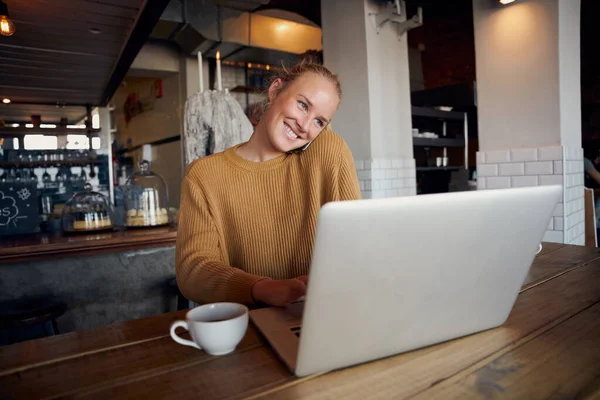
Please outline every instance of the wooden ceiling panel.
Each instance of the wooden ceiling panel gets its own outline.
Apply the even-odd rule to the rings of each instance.
[[[16,27],[15,35],[8,37],[0,37],[0,98],[9,97],[13,103],[0,106],[0,120],[14,117],[20,113],[16,108],[22,103],[31,107],[31,103],[43,104],[104,105],[122,79],[134,58],[170,0],[4,0],[8,7],[10,15]],[[54,109],[46,108],[47,113]],[[8,111],[15,107],[12,113]]]
[[[98,14],[82,13],[74,10],[72,13],[61,13],[54,11],[50,11],[46,14],[32,14],[33,11],[23,11],[25,10],[15,11],[9,7],[10,17],[16,24],[20,21],[31,21],[39,24],[52,23],[60,23],[64,24],[73,23],[85,23],[93,27],[98,24],[101,24],[109,26],[118,26],[127,28],[131,26],[134,20],[128,18],[109,16]]]
[[[65,68],[53,68],[34,66],[13,65],[0,63],[0,69],[2,69],[4,75],[8,77],[15,76],[20,77],[31,76],[38,77],[40,73],[44,73],[44,78],[58,79],[90,79],[95,81],[98,80],[99,76],[102,77],[103,69],[95,69],[71,67]]]
[[[92,80],[83,78],[76,78],[64,76],[56,77],[43,76],[27,75],[24,73],[17,75],[4,73],[0,75],[0,86],[8,87],[9,86],[24,87],[47,88],[55,88],[61,90],[78,90],[83,86],[91,91],[95,91],[99,88],[105,85],[104,79],[96,79]]]
[[[0,47],[0,62],[4,62],[4,60],[11,60],[21,62],[25,65],[54,66],[61,68],[71,66],[84,66],[100,68],[105,68],[114,65],[117,58],[116,56],[101,56],[94,54],[64,54],[60,53],[39,51],[35,52],[26,49],[18,48]]]
[[[91,42],[97,41],[123,43],[127,38],[129,34],[129,30],[124,27],[109,27],[108,29],[95,26],[92,29],[98,29],[102,32],[97,34],[92,32],[89,24],[70,23],[67,25],[56,22],[45,24],[40,24],[28,22],[14,23],[18,23],[21,29],[29,34],[34,36],[41,35],[45,36],[50,35],[71,38],[76,37],[83,41],[83,40]]]
[[[115,17],[134,21],[137,17],[142,4],[138,7],[133,8],[97,3],[89,1],[73,0],[30,0],[26,1],[13,1],[14,5],[9,5],[9,9],[12,17],[13,9],[15,13],[22,12],[34,13],[41,8],[46,10],[45,15],[49,18],[56,15],[60,16],[82,18],[87,16],[98,15],[104,17]]]

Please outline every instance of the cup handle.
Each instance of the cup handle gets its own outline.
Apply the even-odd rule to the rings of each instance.
[[[536,253],[536,255],[540,253],[542,250],[542,244],[540,243],[538,247],[538,249]]]
[[[189,331],[188,325],[186,321],[175,321],[171,326],[170,331],[170,335],[174,341],[180,344],[187,346],[193,347],[198,349],[202,349],[194,342],[189,340],[183,339],[176,334],[175,332],[176,328],[181,327]]]

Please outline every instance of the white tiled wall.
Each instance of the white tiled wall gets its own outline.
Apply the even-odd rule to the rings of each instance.
[[[501,150],[477,153],[477,165],[478,189],[495,189],[563,184],[563,201],[558,204],[553,217],[548,226],[544,241],[584,245],[584,200],[583,177],[583,150],[578,148],[554,146],[550,147]]]
[[[362,198],[375,198],[394,197],[416,195],[416,172],[414,159],[375,159],[371,160],[356,160],[355,162],[362,194]]]

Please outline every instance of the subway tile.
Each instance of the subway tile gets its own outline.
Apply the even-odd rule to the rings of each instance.
[[[511,187],[527,187],[538,186],[538,176],[515,176],[511,177]]]
[[[477,188],[478,190],[482,190],[486,189],[486,177],[482,177],[478,176],[477,179]]]
[[[377,169],[372,171],[372,176],[374,180],[380,180],[385,179],[385,170]]]
[[[485,155],[486,163],[488,164],[497,163],[510,162],[510,151],[508,150],[498,150],[496,151],[490,151],[486,152],[486,157]]]
[[[585,235],[581,235],[575,239],[568,244],[584,246],[585,244]]]
[[[565,242],[567,243],[571,243],[576,237],[576,230],[575,228],[571,228],[571,229],[566,230],[565,235]]]
[[[548,147],[538,148],[538,161],[553,160],[561,160],[563,159],[562,154],[562,147],[560,146],[555,146],[551,147]]]
[[[372,197],[372,192],[370,191],[364,190],[366,191],[361,191],[361,195],[363,199],[371,199]]]
[[[511,162],[528,162],[537,161],[537,148],[528,148],[526,149],[515,149],[511,150]]]
[[[547,227],[547,230],[554,230],[554,218],[551,218]]]
[[[575,182],[576,176],[575,174],[565,174],[564,177],[566,183],[565,186],[566,187],[568,188],[576,186]],[[556,176],[558,176],[557,174]]]
[[[392,166],[391,160],[387,159],[384,159],[380,160],[380,168],[387,169],[391,168]]]
[[[403,166],[403,160],[399,159],[393,159],[392,162],[392,168],[394,168],[401,169]]]
[[[364,164],[362,160],[355,160],[355,168],[358,170],[363,170],[364,168]]]
[[[385,193],[386,197],[398,197],[399,195],[399,189],[388,189],[384,191],[386,192]]]
[[[372,171],[368,170],[361,170],[356,172],[359,180],[367,179],[371,179],[372,175]]]
[[[408,192],[409,194],[407,195],[411,196],[415,196],[416,194],[416,186],[414,186],[409,188],[408,187]]]
[[[485,152],[482,152],[480,151],[476,153],[476,162],[478,165],[481,164],[485,164]]]
[[[560,217],[564,216],[565,212],[565,207],[564,203],[561,202],[557,204],[554,211],[553,216],[557,216]]]
[[[561,231],[546,231],[544,235],[542,240],[546,242],[563,243],[563,232]]]
[[[402,187],[405,188],[409,187],[416,186],[416,183],[414,178],[406,178],[402,180]]]
[[[416,178],[416,170],[417,169],[414,168],[410,169],[404,170],[404,177],[407,178]]]
[[[479,165],[477,168],[477,176],[487,177],[488,176],[497,176],[498,174],[498,164],[482,164],[484,165]]]
[[[509,177],[488,177],[486,181],[487,190],[488,189],[499,189],[510,188],[511,182],[511,178]]]
[[[540,186],[555,185],[562,185],[563,183],[563,176],[561,175],[540,175],[539,178]]]
[[[525,175],[542,175],[553,174],[553,161],[540,161],[538,162],[529,162],[525,163]]]
[[[372,188],[372,181],[370,180],[365,180],[361,182],[363,185],[363,190],[369,190],[369,192]]]
[[[570,174],[583,172],[583,162],[581,161],[567,161],[565,162],[566,166],[566,170],[565,173]]]
[[[555,161],[553,162],[554,166],[554,174],[562,174],[563,172],[563,161],[561,160],[559,161]]]
[[[392,189],[392,182],[393,181],[386,179],[382,181],[381,180],[382,187],[381,185],[381,189],[388,190]]]
[[[398,171],[395,169],[391,169],[391,168],[385,170],[385,175],[386,179],[394,179],[398,177]]]
[[[392,182],[392,187],[398,189],[404,187],[404,184],[403,179],[393,179]]]
[[[524,175],[524,163],[520,162],[518,163],[500,163],[499,166],[498,175],[503,176],[513,176]]]
[[[411,159],[404,159],[404,164],[405,168],[412,169],[414,169],[416,164],[415,163],[415,159],[413,158],[409,158]]]
[[[371,195],[373,199],[381,198],[385,198],[385,190],[373,190]]]
[[[553,221],[554,229],[554,230],[558,230],[560,231],[564,230],[564,224],[563,226],[564,220],[564,218],[562,217],[554,217],[550,220]]]

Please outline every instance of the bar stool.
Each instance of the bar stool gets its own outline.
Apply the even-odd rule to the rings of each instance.
[[[16,301],[0,304],[0,345],[6,345],[20,342],[59,334],[59,331],[56,319],[65,313],[67,308],[65,304],[58,300],[51,298],[28,298]]]

